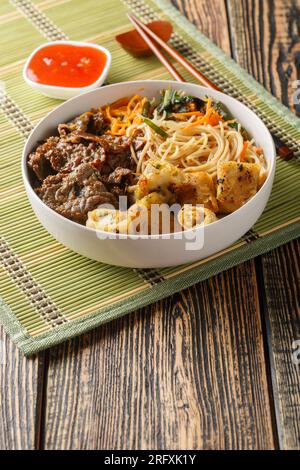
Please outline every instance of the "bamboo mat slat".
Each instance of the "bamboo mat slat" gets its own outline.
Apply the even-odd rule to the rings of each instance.
[[[0,318],[6,330],[25,354],[32,354],[166,296],[228,268],[267,251],[298,236],[300,232],[300,187],[299,183],[300,135],[300,121],[265,90],[233,61],[201,34],[165,0],[85,0],[14,0],[1,2],[0,11],[1,30],[0,79],[2,85],[0,123],[0,212],[1,232],[0,255],[1,259],[0,280],[1,299]],[[114,38],[117,33],[131,29],[125,14],[129,9],[146,21],[156,18],[170,19],[174,26],[172,44],[225,91],[251,107],[264,121],[273,132],[284,139],[295,150],[296,158],[291,162],[278,161],[274,186],[270,200],[261,218],[245,236],[231,247],[207,259],[189,265],[155,270],[136,270],[105,265],[77,255],[55,241],[41,226],[32,211],[24,191],[20,168],[20,158],[25,139],[34,125],[60,102],[41,95],[27,86],[22,79],[22,66],[31,50],[46,40],[68,38],[104,44],[112,53],[112,66],[108,79],[109,83],[138,79],[168,79],[169,75],[155,58],[137,60],[122,50]],[[185,71],[180,70],[185,77],[192,81]]]

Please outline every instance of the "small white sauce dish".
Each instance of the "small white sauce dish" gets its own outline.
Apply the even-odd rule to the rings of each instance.
[[[95,89],[99,87],[104,83],[109,71],[111,63],[111,54],[107,49],[100,45],[78,41],[71,41],[68,40],[64,41],[51,41],[43,44],[38,47],[31,53],[26,62],[23,69],[23,77],[26,83],[34,89],[49,97],[58,99],[67,100],[74,97]],[[104,53],[106,57],[106,63],[103,70],[95,82],[87,86],[81,87],[67,87],[38,83],[30,79],[27,73],[31,60],[37,52],[46,47],[53,45],[62,45],[60,44],[75,45],[73,46],[89,47],[97,49]]]

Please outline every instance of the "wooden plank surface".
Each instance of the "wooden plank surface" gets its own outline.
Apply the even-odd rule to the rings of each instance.
[[[15,346],[4,332],[2,327],[0,327],[0,394],[1,398],[0,403],[0,450],[30,450],[36,448],[38,444],[41,416],[43,381],[44,357],[44,353],[28,361]]]
[[[272,422],[258,295],[256,286],[255,263],[251,261],[172,297],[56,348],[50,353],[47,386],[43,446],[48,449],[59,448],[165,449],[196,448],[210,449],[237,448],[252,449],[273,448],[275,444]],[[227,14],[224,2],[207,0],[199,2],[175,2],[188,17],[196,22],[199,28],[230,53],[230,38],[227,26]],[[203,9],[206,13],[206,20],[200,13]]]
[[[278,431],[280,447],[284,449],[300,449],[300,367],[292,361],[293,342],[300,341],[300,282],[299,275],[300,247],[299,242],[295,241],[277,249],[261,258],[262,276],[260,280],[263,285],[261,292],[264,297],[264,313],[268,336],[268,345],[272,370],[272,383],[275,400]],[[294,85],[300,74],[300,0],[288,1],[229,0],[228,5],[233,53],[236,60],[280,100],[300,116],[300,105],[293,102]]]
[[[281,1],[273,0],[262,1],[258,0],[227,0],[228,15],[231,34],[233,56],[237,62],[259,81],[263,84],[265,88],[277,97],[282,102],[300,115],[300,107],[293,104],[293,82],[300,77],[300,63],[299,59],[300,51],[300,0],[285,0]]]
[[[160,449],[191,449],[274,448],[273,439],[257,290],[252,261],[165,300],[52,350],[49,365],[46,398],[45,433],[44,444],[47,449],[61,448]]]
[[[223,51],[229,55],[231,55],[230,32],[228,25],[227,11],[226,2],[222,0],[215,0],[211,1],[207,0],[172,0],[172,4],[185,16],[204,34],[215,42]]]
[[[280,448],[285,449],[300,449],[300,286],[300,255],[300,241],[286,245],[262,258],[263,279],[266,296],[265,313],[269,344],[270,358],[272,369],[272,380],[276,406],[276,411]]]

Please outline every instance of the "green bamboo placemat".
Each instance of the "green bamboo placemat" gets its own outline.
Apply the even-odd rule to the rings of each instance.
[[[2,260],[0,271],[1,306],[0,317],[5,329],[26,355],[53,345],[171,294],[183,288],[267,251],[298,236],[300,232],[299,186],[300,121],[227,56],[202,35],[165,0],[97,0],[15,0],[0,2],[1,31],[0,78],[4,86],[1,95],[2,112],[0,116],[1,139],[0,198],[1,236],[0,255]],[[270,202],[256,225],[238,242],[228,249],[206,260],[189,265],[158,270],[136,270],[105,265],[77,255],[55,241],[41,226],[34,215],[27,200],[21,179],[20,160],[24,140],[32,128],[43,116],[57,105],[58,101],[44,97],[28,87],[23,81],[21,72],[25,60],[31,50],[45,40],[69,38],[100,43],[110,49],[113,59],[109,83],[137,79],[169,79],[168,74],[155,58],[137,60],[125,53],[113,38],[116,34],[129,29],[129,22],[124,14],[131,9],[145,21],[160,17],[169,18],[175,27],[172,44],[226,92],[242,101],[253,109],[279,137],[295,150],[296,158],[289,162],[278,160],[276,177]]]

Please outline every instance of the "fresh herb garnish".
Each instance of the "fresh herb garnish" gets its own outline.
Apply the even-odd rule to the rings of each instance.
[[[143,117],[144,122],[150,127],[158,134],[165,138],[168,138],[169,136],[162,128],[157,125],[151,120],[145,117]]]
[[[223,118],[225,122],[226,121],[233,121],[227,124],[234,129],[238,131],[240,125],[235,119],[229,111],[224,104],[218,101],[219,102],[213,102],[213,106]],[[240,130],[244,138],[244,139],[248,140],[249,136],[246,130],[241,126]]]
[[[224,104],[219,101],[212,103],[213,108],[222,116],[225,121],[234,119],[232,115],[231,115],[229,111]]]
[[[246,140],[250,140],[249,135],[246,129],[241,126],[240,129],[240,131],[245,141]],[[229,123],[229,126],[237,131],[239,130],[239,128],[240,124],[236,121]]]
[[[183,95],[179,93],[175,90],[169,88],[163,91],[161,99],[157,107],[157,112],[161,114],[165,111],[165,112],[169,113],[174,112],[185,112],[189,111],[188,105],[193,103],[198,111],[205,106],[205,102],[198,98],[188,95]]]
[[[142,111],[142,116],[147,117],[151,116],[150,115],[151,104],[148,100],[144,103]]]
[[[239,123],[236,121],[232,122],[231,122],[227,125],[230,125],[228,126],[236,130],[238,130],[239,126]]]

